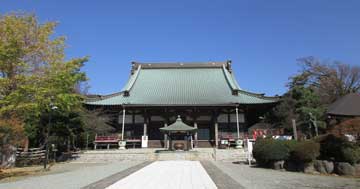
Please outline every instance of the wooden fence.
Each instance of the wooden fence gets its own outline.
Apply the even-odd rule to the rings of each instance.
[[[28,165],[39,164],[43,162],[45,158],[46,150],[45,150],[41,148],[32,148],[27,150],[29,151],[24,151],[24,149],[20,148],[18,148],[16,154],[16,164],[20,166],[24,166]]]

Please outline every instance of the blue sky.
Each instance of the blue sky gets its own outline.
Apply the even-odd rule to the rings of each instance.
[[[354,65],[360,65],[360,0],[300,0],[296,1],[284,0],[250,0],[246,1],[234,0],[187,0],[175,1],[165,0],[99,1],[91,0],[83,1],[68,0],[50,1],[0,0],[0,13],[4,14],[13,11],[23,11],[35,13],[42,22],[49,21],[55,21],[60,22],[55,35],[67,35],[67,58],[90,56],[90,60],[84,68],[88,75],[91,93],[106,94],[119,91],[130,75],[130,61],[149,62],[170,62],[217,61],[232,60],[236,76],[242,88],[254,92],[263,92],[268,95],[283,94],[286,90],[285,86],[289,76],[296,73],[299,69],[295,59],[308,56],[314,56],[324,60],[337,60]]]

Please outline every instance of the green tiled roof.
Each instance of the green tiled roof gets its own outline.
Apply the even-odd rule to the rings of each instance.
[[[92,105],[110,105],[167,106],[192,106],[250,104],[259,104],[274,103],[278,101],[278,98],[272,97],[266,97],[260,94],[255,94],[241,90],[230,68],[229,63],[223,63],[189,64],[146,64],[134,63],[132,73],[128,82],[120,93],[112,94],[114,95],[103,96],[99,99],[93,100],[88,100],[85,104]]]
[[[182,132],[180,131],[189,132],[193,132],[197,130],[196,128],[186,125],[181,119],[179,115],[178,117],[174,123],[166,127],[164,127],[160,128],[160,131],[165,132]]]

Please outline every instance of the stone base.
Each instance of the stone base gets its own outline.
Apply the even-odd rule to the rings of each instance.
[[[117,149],[122,150],[126,150],[125,146],[121,146]]]

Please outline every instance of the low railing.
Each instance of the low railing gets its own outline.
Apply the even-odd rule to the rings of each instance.
[[[29,151],[24,151],[24,149],[22,148],[18,148],[16,154],[16,164],[22,166],[37,164],[39,164],[44,161],[45,158],[46,150],[45,150],[41,148],[31,148],[27,150]]]

